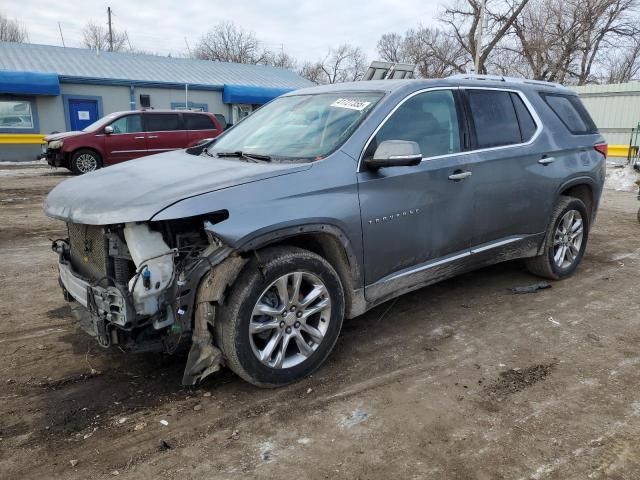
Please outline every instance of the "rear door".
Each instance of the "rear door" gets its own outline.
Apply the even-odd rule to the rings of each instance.
[[[150,154],[164,152],[184,148],[187,146],[187,134],[184,128],[180,113],[165,113],[145,112],[143,116],[144,120],[145,129],[147,133],[147,141],[148,149]]]
[[[434,89],[415,94],[406,99],[379,128],[364,151],[363,160],[372,155],[378,145],[384,140],[409,140],[419,143],[423,159],[420,165],[411,167],[395,167],[372,170],[361,164],[358,180],[363,233],[365,276],[367,285],[404,278],[429,269],[428,262],[453,254],[466,252],[470,244],[473,221],[473,202],[472,179],[468,174],[461,132],[463,122],[455,89]]]
[[[199,141],[206,138],[215,138],[221,133],[221,129],[218,129],[214,121],[209,115],[192,113],[183,113],[184,128],[187,132],[187,142],[188,146],[195,145]]]
[[[113,130],[111,134],[105,134],[105,155],[104,162],[106,165],[120,162],[143,156],[148,154],[145,132],[143,130],[142,121],[142,117],[140,113],[135,113],[121,116],[110,124]]]
[[[474,212],[473,246],[501,242],[517,241],[520,237],[545,231],[548,214],[547,206],[541,204],[540,199],[547,199],[549,204],[554,197],[556,184],[547,178],[545,166],[539,162],[547,153],[538,137],[542,127],[541,122],[523,93],[513,90],[473,88],[464,89],[472,132],[473,152],[469,154],[474,186]]]

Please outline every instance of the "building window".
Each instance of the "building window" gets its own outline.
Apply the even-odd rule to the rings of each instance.
[[[6,129],[9,130],[34,130],[34,121],[32,109],[30,101],[20,100],[8,100],[0,99],[0,130]]]
[[[189,101],[186,107],[184,102],[171,102],[171,110],[176,110],[185,111],[185,110],[201,112],[208,112],[208,104],[204,103],[197,103]]]

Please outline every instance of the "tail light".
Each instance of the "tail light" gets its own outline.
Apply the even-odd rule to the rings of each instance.
[[[608,144],[604,143],[600,143],[602,144],[598,144],[594,145],[594,149],[604,156],[605,160],[607,158],[608,154]]]

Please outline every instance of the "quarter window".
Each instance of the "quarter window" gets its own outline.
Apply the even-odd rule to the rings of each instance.
[[[436,90],[415,95],[401,105],[380,129],[368,148],[365,156],[372,156],[375,150],[380,143],[387,140],[398,140],[413,141],[417,143],[424,158],[460,152],[460,132],[456,105],[452,90]]]
[[[31,106],[31,102],[27,101],[14,101],[0,100],[0,129],[34,129],[34,121]]]
[[[121,117],[113,122],[109,125],[113,128],[113,133],[118,134],[133,133],[142,132],[141,115],[137,114],[132,115],[128,115]]]
[[[521,143],[521,135],[517,117],[509,92],[488,90],[467,90],[471,115],[475,127],[477,148],[487,148]]]
[[[183,114],[185,115],[183,116],[186,130],[214,130],[215,126],[210,118],[206,115]]]
[[[165,131],[182,130],[179,114],[154,114],[145,114],[146,130],[149,131]]]
[[[577,97],[566,95],[548,94],[544,93],[542,97],[556,115],[569,130],[572,134],[587,134],[596,133],[597,129],[585,108]]]

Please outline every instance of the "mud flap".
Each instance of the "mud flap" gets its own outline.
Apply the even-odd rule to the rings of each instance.
[[[219,370],[224,362],[222,352],[213,345],[213,337],[208,325],[213,326],[215,314],[215,303],[222,300],[226,287],[232,284],[247,260],[237,256],[232,256],[210,270],[198,287],[194,317],[194,327],[192,337],[192,345],[188,356],[182,381],[182,385],[194,385],[207,376]]]

